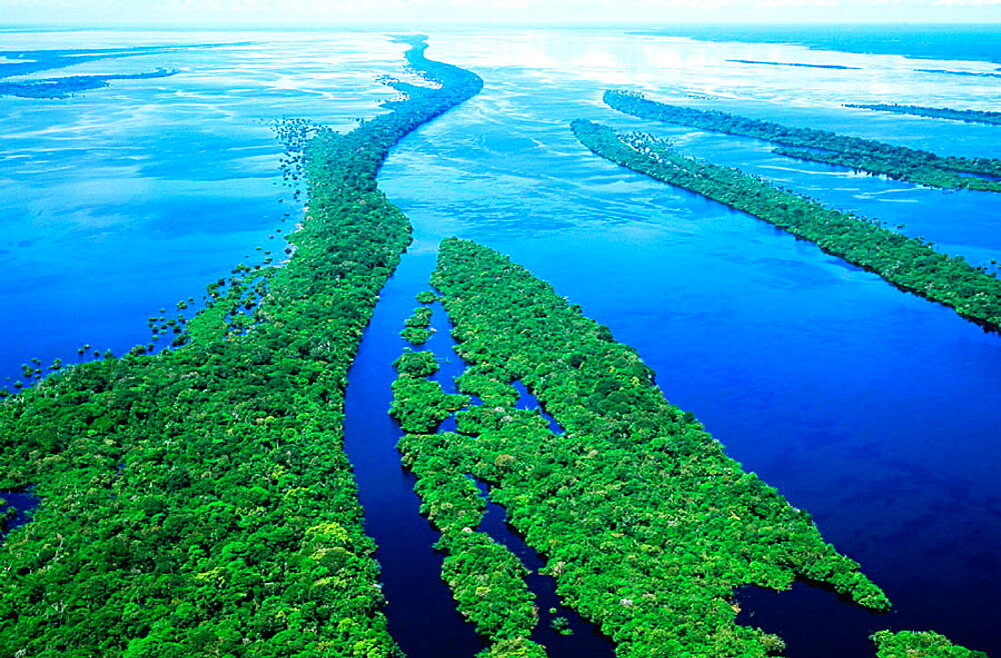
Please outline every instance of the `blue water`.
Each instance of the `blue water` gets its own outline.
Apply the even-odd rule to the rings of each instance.
[[[571,609],[566,607],[556,593],[554,578],[538,573],[547,563],[538,553],[524,543],[523,539],[506,523],[506,513],[504,508],[489,500],[489,487],[482,483],[478,484],[487,502],[486,511],[480,529],[505,546],[518,557],[530,572],[526,579],[527,586],[536,596],[535,602],[539,610],[539,623],[530,638],[545,647],[548,658],[611,658],[614,654],[614,646],[610,639],[602,635],[596,627],[582,618]],[[564,636],[553,629],[552,622],[555,617],[565,618],[572,633]]]
[[[843,24],[839,25],[721,25],[677,26],[651,31],[656,34],[688,37],[701,40],[803,45],[813,49],[868,54],[900,55],[913,58],[944,60],[979,60],[1001,63],[1001,42],[998,38],[997,26],[972,24],[928,25]]]
[[[382,567],[383,590],[388,602],[386,610],[390,632],[410,658],[433,658],[447,655],[471,656],[483,647],[472,626],[464,622],[456,610],[449,589],[440,577],[443,555],[431,548],[440,536],[419,513],[420,500],[413,490],[415,478],[401,466],[396,444],[403,432],[388,415],[392,394],[390,385],[396,374],[391,365],[408,344],[398,335],[416,304],[415,295],[423,289],[434,265],[434,253],[409,253],[381,294],[379,304],[363,339],[355,362],[350,372],[346,397],[345,448],[353,466],[359,487],[359,496],[366,513],[366,532],[376,540],[378,547],[376,556]]]
[[[383,170],[382,186],[415,222],[416,242],[381,301],[350,380],[347,439],[371,533],[379,539],[391,630],[410,655],[469,656],[481,645],[455,612],[431,547],[436,535],[419,515],[410,477],[400,467],[387,409],[401,326],[425,284],[441,236],[471,237],[511,255],[640,352],[670,400],[697,415],[736,458],[814,516],[826,538],[862,564],[898,607],[884,618],[857,611],[827,592],[803,586],[785,594],[738,594],[748,619],[788,638],[791,656],[842,656],[836,646],[859,647],[852,655],[872,655],[866,637],[874,628],[934,628],[963,644],[1001,656],[995,592],[1001,587],[1001,456],[996,445],[1001,387],[1001,337],[984,333],[945,308],[906,294],[756,220],[614,166],[588,153],[569,134],[568,120],[583,117],[669,136],[685,151],[749,169],[830,203],[878,218],[983,264],[1001,252],[1001,195],[931,190],[775,156],[762,143],[655,125],[614,113],[600,102],[601,91],[613,86],[798,125],[826,128],[947,154],[1000,156],[996,127],[844,109],[843,102],[892,102],[996,110],[995,80],[921,73],[918,67],[992,72],[991,53],[972,54],[978,39],[965,35],[951,44],[929,32],[941,62],[907,59],[919,51],[873,54],[750,41],[713,42],[606,30],[432,33],[430,56],[468,67],[487,80],[483,94],[403,140]],[[266,122],[279,116],[301,116],[346,129],[394,94],[374,78],[399,72],[402,47],[380,33],[5,32],[6,50],[117,48],[129,45],[243,43],[89,62],[59,72],[94,75],[178,68],[179,75],[155,80],[125,80],[63,100],[0,98],[0,251],[0,328],[0,377],[15,376],[30,357],[72,359],[83,342],[118,352],[148,341],[147,318],[201,291],[237,264],[282,251],[284,230],[300,211],[280,182],[279,149]],[[859,69],[811,69],[726,63],[730,59],[829,64]]]
[[[504,509],[490,500],[487,484],[477,483],[488,504],[480,529],[511,550],[531,573],[525,578],[539,611],[539,622],[531,638],[545,647],[550,658],[611,657],[614,649],[609,639],[561,602],[555,591],[555,580],[537,572],[545,566],[545,560],[526,544],[507,523]],[[349,439],[346,446],[361,489],[395,490],[402,501],[417,497],[401,489],[413,485],[413,478],[404,478],[388,485],[384,474],[370,468],[357,468],[358,463],[368,463],[373,450],[384,450],[401,435],[399,427],[369,422],[370,426],[363,442],[354,439],[362,433],[355,431],[353,422],[348,425]],[[383,338],[388,344],[390,333],[374,321],[364,337],[366,351],[359,356],[350,375],[349,418],[369,417],[353,408],[358,399],[377,400],[385,395],[385,380],[378,371],[385,366],[383,350],[366,348]],[[451,326],[440,302],[431,304],[433,334],[426,344],[415,349],[427,349],[435,355],[440,368],[433,377],[446,393],[457,393],[455,380],[466,366],[455,352],[455,342],[450,333]],[[386,546],[393,547],[401,533],[398,525],[378,523],[369,515],[367,528],[380,546],[380,560],[384,565],[385,592],[394,585],[394,581],[409,579],[405,573],[416,568],[432,573],[441,567],[441,556],[427,552],[425,543],[406,552],[405,569],[386,568],[381,556]],[[396,309],[396,320],[406,310],[408,300],[401,292],[406,280],[412,297],[421,289],[412,287],[421,281],[414,275],[419,268],[429,274],[432,263],[427,254],[417,253],[404,256],[404,264],[382,296],[380,314]],[[456,615],[444,615],[444,624],[434,626],[437,632],[423,636],[426,643],[407,651],[410,658],[460,655],[449,633],[468,634],[468,628],[456,627]],[[430,606],[448,610],[451,604],[439,587],[418,597],[400,597],[387,612],[393,625],[398,619],[421,618]],[[540,410],[539,402],[519,383],[514,383],[519,395],[516,408]],[[552,618],[565,616],[573,633],[568,636],[557,633],[551,626]],[[382,382],[382,391],[358,391],[359,382]],[[455,418],[450,416],[438,431],[455,430]],[[401,534],[429,539],[425,532],[408,530]],[[555,431],[562,431],[552,418],[542,413]],[[381,455],[380,463],[386,462],[386,455]]]
[[[98,75],[139,72],[165,68],[180,71],[170,78],[113,81],[111,86],[60,99],[0,98],[0,198],[0,280],[0,389],[21,378],[19,365],[36,356],[45,366],[56,358],[75,363],[78,348],[85,344],[119,354],[151,340],[146,319],[164,309],[171,318],[178,300],[201,299],[207,284],[228,275],[233,265],[262,263],[266,251],[281,257],[285,246],[283,237],[303,214],[290,189],[283,186],[279,162],[282,152],[269,123],[283,116],[303,116],[343,130],[354,126],[354,118],[379,112],[378,103],[397,94],[375,80],[380,75],[401,73],[402,45],[393,43],[388,35],[235,33],[21,31],[5,35],[7,50],[104,49],[148,44],[188,46],[119,58],[83,58],[81,64],[58,69],[59,75]],[[38,71],[33,77],[52,77],[52,71]]]
[[[0,543],[4,540],[9,534],[30,521],[32,512],[40,502],[39,498],[30,491],[26,492],[0,492],[0,500],[4,501],[0,507],[0,511],[12,508],[16,511],[0,523]]]
[[[763,223],[597,159],[580,147],[566,129],[566,120],[579,115],[620,126],[667,132],[660,127],[618,115],[600,104],[600,90],[613,84],[651,89],[650,60],[634,60],[635,43],[616,48],[598,39],[573,46],[537,36],[491,40],[478,35],[449,41],[446,58],[476,70],[489,82],[482,95],[408,139],[394,152],[383,172],[383,188],[412,217],[421,249],[448,235],[472,238],[511,255],[640,352],[670,400],[695,413],[738,460],[813,514],[826,538],[861,563],[897,605],[897,612],[874,623],[893,628],[934,628],[971,647],[1001,653],[995,629],[1001,566],[993,556],[1001,546],[1001,489],[993,475],[1001,465],[995,439],[1001,415],[995,402],[1001,392],[1001,341],[943,308],[901,291]],[[938,242],[995,255],[1001,245],[997,196],[924,190],[870,177],[815,174],[816,169],[786,160],[778,174],[785,184],[854,210],[904,224]],[[862,121],[860,116],[819,97],[825,85],[849,90],[845,71],[834,71],[813,98],[802,101],[802,72],[763,66],[762,76],[743,81],[745,103],[778,120],[804,109],[809,121],[817,117],[898,143],[918,143],[946,153],[965,148],[997,153],[998,141],[954,140],[956,133],[985,134],[946,122]],[[755,144],[693,134],[684,136],[689,151],[753,169],[781,161]],[[867,647],[872,615],[863,614],[831,631],[843,638],[836,643],[816,634],[790,646],[789,656],[836,656],[838,644]],[[783,619],[797,627],[814,628],[825,620],[785,609]],[[962,94],[953,79],[933,82],[942,94]],[[690,76],[683,51],[668,63],[682,75]],[[566,60],[596,62],[587,72],[566,68]],[[822,591],[831,615],[844,604]],[[673,75],[671,87],[653,86],[660,93],[678,93]],[[768,59],[794,61],[768,52]]]

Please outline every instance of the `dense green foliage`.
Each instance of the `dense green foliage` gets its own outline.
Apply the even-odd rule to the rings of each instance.
[[[455,472],[472,474],[492,484],[491,498],[506,508],[509,520],[529,545],[544,554],[561,598],[615,639],[618,655],[639,658],[666,656],[762,656],[783,646],[780,638],[735,623],[734,588],[750,584],[784,590],[797,578],[821,582],[868,608],[885,611],[890,605],[881,590],[858,571],[858,565],[823,541],[807,512],[792,507],[774,490],[725,455],[722,447],[692,417],[669,404],[653,382],[653,374],[632,349],[615,342],[607,328],[592,322],[545,284],[495,252],[469,241],[445,240],[432,282],[442,293],[462,358],[473,366],[474,375],[460,377],[460,391],[480,397],[483,404],[458,413],[458,433],[407,438],[403,449],[409,461],[442,458]],[[514,381],[519,379],[566,431],[556,436],[538,412],[510,408]]]
[[[956,120],[965,122],[1001,125],[1001,112],[974,110],[962,110],[899,104],[845,104],[845,107],[912,115],[926,117]]]
[[[422,306],[415,309],[412,315],[405,322],[405,327],[401,334],[404,339],[415,345],[422,345],[430,338],[433,332],[430,328],[432,311],[428,306]],[[434,301],[433,297],[430,301],[421,303],[430,303]],[[418,301],[422,299],[419,294]]]
[[[995,330],[1001,327],[1001,282],[984,268],[971,265],[962,258],[940,253],[920,238],[909,238],[860,217],[828,208],[811,199],[779,188],[763,179],[745,174],[737,169],[719,166],[677,153],[664,141],[642,134],[622,134],[596,123],[580,120],[573,122],[572,129],[580,141],[594,152],[616,163],[670,184],[681,187],[762,219],[820,246],[824,251],[877,274],[895,285],[951,307],[962,316]]]
[[[404,464],[418,477],[415,489],[422,501],[421,510],[442,534],[436,547],[445,552],[441,575],[452,591],[458,610],[492,646],[486,654],[492,656],[545,656],[541,648],[528,640],[538,621],[533,596],[524,579],[528,571],[508,548],[495,542],[485,533],[476,530],[482,521],[485,504],[473,479],[467,476],[466,461],[462,453],[455,452],[454,434],[432,435],[443,419],[469,403],[468,396],[445,394],[438,382],[425,379],[438,369],[432,353],[407,351],[395,364],[399,376],[393,384],[394,399],[391,411],[408,433],[399,442]]]
[[[522,638],[507,640],[502,640],[492,645],[486,650],[478,654],[476,658],[546,658],[546,653],[543,647],[530,640]]]
[[[323,130],[305,146],[310,205],[304,227],[289,238],[295,253],[286,267],[233,280],[226,292],[216,288],[215,303],[190,323],[190,342],[176,350],[148,357],[134,353],[68,368],[0,404],[0,489],[20,490],[33,483],[42,502],[31,523],[12,532],[0,548],[0,655],[50,657],[114,656],[152,658],[215,655],[231,657],[393,656],[400,653],[386,631],[372,541],[362,533],[362,513],[342,443],[343,396],[347,372],[378,293],[411,239],[407,218],[376,189],[375,175],[389,148],[407,132],[479,91],[482,81],[470,72],[424,59],[422,42],[408,52],[409,65],[443,87],[427,90],[345,135]]]
[[[986,653],[970,650],[953,644],[945,637],[932,631],[922,632],[903,631],[895,633],[888,631],[880,631],[871,636],[877,647],[877,658],[987,658]]]
[[[437,296],[434,292],[430,291],[423,291],[417,294],[417,302],[424,304],[431,304],[437,300]]]
[[[605,91],[604,100],[612,108],[640,118],[657,120],[696,128],[771,141],[784,146],[774,151],[791,157],[834,164],[925,185],[944,188],[962,188],[999,192],[1001,188],[1001,160],[982,158],[942,157],[933,153],[809,128],[794,128],[771,122],[746,118],[715,110],[700,110],[651,101],[636,92]]]

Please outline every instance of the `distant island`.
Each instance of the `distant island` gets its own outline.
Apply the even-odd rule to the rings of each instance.
[[[683,188],[766,221],[802,239],[816,243],[824,251],[874,273],[896,286],[950,307],[963,317],[991,330],[1001,330],[1001,281],[981,267],[971,265],[964,259],[936,251],[923,238],[909,238],[885,228],[866,218],[827,207],[808,197],[784,190],[764,179],[748,175],[738,169],[721,166],[680,154],[664,141],[643,133],[621,133],[600,124],[579,119],[570,124],[579,141],[593,152],[620,165],[672,185]]]
[[[957,76],[974,77],[997,78],[1001,78],[1001,73],[980,72],[966,71],[959,71],[944,69],[914,69],[918,72],[944,74]]]
[[[828,64],[813,64],[786,62],[766,61],[739,59],[729,59],[725,61],[738,63],[764,65],[776,66],[814,68],[827,69],[850,70],[861,70],[861,68],[849,66]]]
[[[176,75],[179,71],[159,69],[153,72],[134,74],[73,76],[9,82],[0,82],[0,96],[13,96],[27,98],[46,98],[53,99],[66,98],[75,93],[100,88],[108,87],[111,80],[128,80],[160,78]]]
[[[1001,112],[974,110],[960,110],[948,108],[941,108],[896,104],[843,104],[848,108],[863,109],[934,118],[954,120],[972,123],[981,123],[995,125],[1001,125]]]
[[[702,110],[653,101],[636,92],[609,89],[604,95],[605,102],[614,109],[633,116],[705,130],[771,141],[778,145],[773,152],[793,158],[841,166],[918,184],[947,189],[966,189],[1001,192],[1001,160],[986,158],[943,157],[933,153],[812,128],[800,128],[739,116],[716,110]]]

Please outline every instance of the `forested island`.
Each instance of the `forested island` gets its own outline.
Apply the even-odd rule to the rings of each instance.
[[[477,529],[484,509],[475,482],[488,482],[492,500],[506,508],[509,520],[529,545],[544,554],[561,599],[614,639],[617,657],[644,658],[682,655],[708,658],[771,655],[783,651],[782,638],[737,624],[733,589],[746,584],[785,590],[797,579],[827,586],[871,611],[884,611],[891,607],[883,592],[821,538],[810,517],[729,457],[692,415],[668,403],[634,350],[615,341],[607,328],[592,321],[545,283],[498,253],[469,241],[449,238],[442,245],[432,283],[441,293],[466,370],[455,380],[461,394],[448,394],[431,378],[438,366],[432,353],[406,351],[398,361],[392,412],[407,433],[398,443],[405,463],[415,474],[423,512],[443,534],[439,547],[447,553],[443,572],[461,611],[492,644],[480,657],[545,657],[544,649],[527,638],[536,622],[518,558]],[[879,658],[983,658],[933,632],[881,631],[873,636]],[[540,412],[514,408],[518,394],[513,382],[522,382],[563,428],[556,434]],[[457,431],[435,433],[442,421],[456,411]]]
[[[437,84],[345,135],[323,129],[309,141],[293,128],[291,140],[303,149],[309,183],[310,206],[304,227],[289,238],[296,251],[288,264],[235,275],[215,296],[219,300],[192,321],[182,347],[153,356],[134,353],[75,366],[55,374],[0,405],[0,490],[23,490],[32,485],[41,502],[30,523],[7,536],[0,552],[0,654],[47,657],[92,656],[179,658],[197,655],[244,656],[397,656],[400,652],[387,632],[373,543],[364,533],[354,480],[342,447],[343,396],[347,372],[379,292],[411,238],[408,219],[377,189],[375,176],[390,147],[410,131],[480,91],[482,80],[471,72],[424,58],[425,43],[416,40],[406,56],[411,69]],[[263,278],[268,285],[258,305],[240,303]]]
[[[876,632],[872,637],[877,647],[876,658],[988,658],[985,652],[973,651],[952,643],[946,637],[932,631],[919,632],[905,631],[894,633],[885,630]]]
[[[0,95],[14,96],[26,98],[66,98],[74,93],[100,88],[108,87],[111,80],[131,80],[161,78],[176,75],[177,71],[161,69],[153,72],[134,74],[100,75],[68,76],[64,77],[10,82],[0,82]]]
[[[842,65],[822,64],[813,64],[789,62],[764,61],[760,60],[735,59],[728,59],[727,62],[762,65],[781,66],[787,67],[810,68],[842,70],[860,70],[859,67],[855,67]]]
[[[963,258],[938,252],[922,239],[906,237],[865,218],[826,207],[814,200],[780,188],[767,181],[733,168],[720,166],[678,153],[666,142],[645,134],[623,134],[591,121],[577,120],[570,125],[578,139],[593,152],[616,163],[659,180],[691,191],[759,218],[820,246],[824,251],[877,274],[897,286],[953,308],[960,315],[992,330],[1001,330],[1001,281],[983,267],[971,265]]]
[[[445,552],[441,575],[452,591],[458,610],[489,646],[478,655],[484,658],[545,658],[545,649],[529,638],[539,621],[533,595],[524,579],[528,571],[516,555],[478,528],[482,523],[486,505],[474,481],[446,448],[448,444],[433,435],[443,420],[470,404],[470,396],[444,393],[441,384],[428,378],[439,369],[434,355],[427,351],[407,351],[394,363],[399,375],[393,384],[394,399],[391,413],[407,433],[398,444],[405,466],[418,477],[415,490],[421,499],[421,511],[442,535],[435,547]]]
[[[652,101],[635,92],[609,90],[604,93],[604,101],[614,109],[640,118],[657,120],[695,128],[770,141],[782,145],[774,152],[791,157],[841,166],[934,187],[1001,192],[1001,161],[987,158],[942,157],[933,153],[815,129],[790,127],[771,122],[746,118],[715,110],[701,110]]]
[[[954,120],[972,123],[981,123],[997,125],[1001,125],[1001,112],[974,110],[960,110],[948,108],[941,108],[899,104],[845,104],[844,106],[850,108],[864,109],[933,118]]]
[[[457,382],[460,392],[480,400],[457,414],[457,432],[431,434],[444,415],[425,416],[422,410],[452,408],[466,401],[443,393],[436,382],[415,383],[434,370],[433,359],[416,352],[401,358],[394,412],[409,433],[401,443],[406,462],[421,471],[418,487],[436,525],[461,529],[476,521],[475,489],[467,474],[491,484],[491,498],[507,510],[508,518],[528,544],[545,555],[560,597],[616,641],[618,656],[763,656],[784,646],[779,638],[734,623],[733,588],[746,583],[784,590],[798,577],[825,583],[861,605],[879,612],[890,607],[881,590],[858,572],[858,565],[823,542],[808,514],[789,505],[776,491],[739,467],[690,415],[667,403],[635,351],[614,341],[607,327],[595,324],[543,282],[498,254],[471,241],[445,240],[433,279],[452,321],[459,354],[470,366]],[[539,412],[515,409],[514,381],[522,382],[566,432],[555,435]]]
[[[287,264],[237,265],[231,276],[208,285],[208,305],[189,322],[150,317],[154,339],[167,337],[173,349],[153,355],[153,344],[67,368],[24,365],[29,387],[0,402],[0,491],[32,491],[42,502],[30,523],[0,538],[0,656],[172,658],[207,655],[234,658],[403,657],[388,631],[378,568],[342,440],[347,375],[380,293],[410,242],[409,220],[380,192],[375,178],[390,148],[409,132],[479,92],[484,82],[472,72],[425,58],[424,39],[408,39],[407,65],[435,88],[384,79],[405,97],[382,104],[386,112],[344,135],[297,119],[279,123],[288,151],[286,165],[308,180],[309,204],[304,225],[291,236]],[[392,412],[404,433],[398,445],[403,463],[416,477],[422,512],[441,533],[442,573],[461,614],[487,643],[479,658],[545,658],[546,649],[530,638],[540,617],[517,555],[481,529],[488,494],[530,546],[544,554],[561,598],[613,640],[621,657],[759,657],[783,651],[780,637],[738,623],[734,589],[748,584],[782,591],[798,580],[820,585],[875,613],[890,610],[890,601],[853,561],[824,541],[810,517],[732,459],[692,415],[668,403],[639,355],[540,280],[496,252],[466,240],[443,242],[432,291],[421,292],[401,334],[412,345],[397,359]],[[574,122],[577,137],[638,171],[694,189],[737,209],[739,203],[833,252],[839,246],[894,283],[950,305],[987,326],[999,326],[997,280],[918,241],[856,231],[873,223],[831,210],[734,171],[687,159],[643,135],[621,136],[596,124]],[[432,352],[414,351],[432,336],[430,305],[441,299],[451,318],[465,367],[453,395],[432,379],[439,366]],[[980,657],[933,632],[880,631],[873,636],[879,658]],[[516,408],[521,384],[539,399],[545,412]],[[456,431],[438,431],[452,417]]]
[[[1001,78],[1001,73],[978,72],[968,71],[962,71],[943,69],[915,69],[919,72],[943,74],[950,75],[968,77],[997,78]]]

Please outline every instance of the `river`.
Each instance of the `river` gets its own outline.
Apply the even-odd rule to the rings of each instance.
[[[739,41],[712,43],[685,38],[579,30],[431,33],[429,56],[472,69],[486,79],[484,93],[409,136],[392,152],[379,180],[415,224],[415,243],[381,299],[348,386],[348,451],[358,474],[370,531],[379,541],[392,631],[416,657],[439,628],[456,628],[454,609],[425,605],[426,617],[407,617],[432,595],[448,602],[430,546],[435,535],[419,515],[410,477],[400,469],[388,408],[391,364],[403,344],[396,335],[428,277],[438,239],[452,235],[471,238],[509,254],[639,351],[671,401],[696,414],[733,457],[814,516],[825,537],[858,561],[897,606],[885,618],[858,612],[829,593],[802,585],[785,594],[739,593],[746,620],[787,637],[790,656],[872,655],[867,634],[881,628],[935,629],[964,645],[1001,655],[994,593],[1001,585],[1001,453],[994,444],[1001,415],[1001,340],[937,305],[903,292],[763,223],[589,155],[569,134],[568,120],[583,117],[666,136],[688,152],[740,166],[848,210],[870,215],[983,264],[1001,253],[1001,196],[931,190],[775,156],[763,143],[652,124],[616,114],[600,103],[607,87],[643,90],[658,98],[872,138],[947,154],[1001,156],[998,128],[842,108],[842,102],[889,102],[992,110],[995,81],[917,72],[917,68],[993,69],[987,63],[918,60]],[[45,48],[59,44],[253,43],[89,64],[88,72],[136,72],[164,66],[183,69],[172,78],[113,82],[111,87],[63,100],[0,99],[0,124],[7,144],[0,173],[3,275],[0,372],[17,377],[19,362],[73,356],[82,341],[120,351],[147,339],[146,317],[200,292],[239,261],[279,244],[290,195],[282,189],[268,118],[302,116],[345,128],[393,95],[374,80],[381,73],[400,74],[400,46],[377,34],[106,32],[8,34],[9,48]],[[857,66],[843,70],[746,65],[728,58]],[[468,656],[480,645],[469,629],[456,631],[447,655]]]

